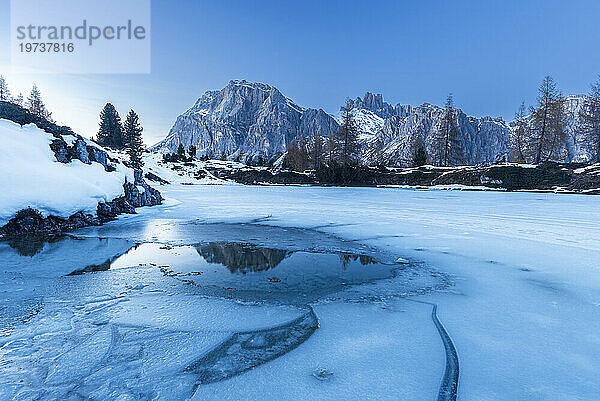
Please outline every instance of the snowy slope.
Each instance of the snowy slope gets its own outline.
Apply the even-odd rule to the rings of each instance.
[[[377,115],[373,112],[369,110],[365,109],[353,109],[353,114],[356,122],[361,132],[359,138],[361,142],[371,140],[375,135],[375,134],[383,128],[385,120]]]
[[[243,164],[238,162],[230,161],[211,160],[205,161],[195,160],[185,163],[162,162],[162,154],[154,153],[144,155],[144,170],[154,174],[167,181],[171,184],[196,185],[215,185],[228,184],[237,185],[213,176],[204,169],[207,167],[221,169],[225,169],[244,168]]]
[[[121,164],[116,164],[117,171],[107,172],[100,163],[85,164],[77,159],[67,163],[59,163],[49,146],[54,137],[32,124],[22,126],[7,120],[0,120],[0,188],[4,189],[0,193],[0,226],[6,224],[19,210],[29,207],[39,210],[42,214],[67,217],[79,211],[94,213],[99,202],[107,202],[123,195],[123,184],[126,179],[132,183],[134,179],[133,171]]]

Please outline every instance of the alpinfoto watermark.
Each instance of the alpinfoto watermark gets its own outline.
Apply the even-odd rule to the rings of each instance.
[[[14,73],[150,73],[150,0],[55,0],[51,2],[40,0],[11,0],[11,65]]]

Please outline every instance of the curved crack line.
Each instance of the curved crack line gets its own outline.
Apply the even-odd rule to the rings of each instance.
[[[459,363],[457,351],[449,335],[437,315],[437,305],[433,303],[432,312],[432,319],[437,328],[445,348],[446,354],[446,367],[438,395],[438,401],[455,401],[457,396],[459,371]]]
[[[264,363],[268,362],[291,351],[309,338],[318,327],[318,319],[312,307],[309,306],[309,312],[290,322],[276,327],[235,333],[188,367],[184,371],[198,375],[196,386],[222,381],[238,375]]]
[[[430,305],[432,306],[432,311],[431,316],[443,343],[445,349],[446,359],[445,371],[441,382],[438,394],[437,401],[456,401],[458,389],[459,369],[459,363],[458,354],[449,334],[437,316],[437,304],[428,302],[408,299],[405,300]]]

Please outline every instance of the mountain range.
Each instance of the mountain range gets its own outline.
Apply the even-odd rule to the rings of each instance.
[[[148,150],[162,153],[175,152],[180,143],[187,148],[192,145],[196,146],[198,155],[207,155],[214,158],[225,156],[230,159],[238,159],[248,163],[278,159],[284,154],[290,141],[303,135],[311,138],[316,132],[325,138],[340,127],[336,118],[321,109],[300,107],[274,87],[263,83],[254,83],[243,80],[232,80],[221,90],[206,92],[193,106],[178,117],[166,138]],[[382,163],[391,166],[405,166],[410,164],[416,147],[422,145],[430,156],[435,154],[435,134],[444,115],[444,109],[428,103],[415,107],[402,104],[392,105],[384,101],[382,94],[367,93],[350,101],[355,119],[361,131],[360,137],[363,162],[372,165]],[[502,159],[510,159],[509,144],[511,133],[511,124],[500,118],[468,116],[458,108],[455,117],[460,133],[459,139],[464,153],[464,165],[489,164]],[[585,136],[576,129],[580,109],[586,100],[585,94],[566,97],[566,107],[569,117],[568,138],[564,145],[562,161],[589,161],[590,153]]]

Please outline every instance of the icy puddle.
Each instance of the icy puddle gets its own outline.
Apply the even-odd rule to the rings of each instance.
[[[248,243],[213,242],[191,246],[172,246],[153,243],[145,243],[133,248],[110,264],[110,269],[137,269],[141,267],[155,267],[167,276],[174,277],[195,286],[204,293],[216,296],[258,300],[267,299],[290,303],[306,302],[350,286],[391,278],[404,268],[405,264],[391,263],[380,263],[370,256],[344,253],[322,253],[302,251],[292,251],[263,247]]]
[[[118,238],[64,238],[57,241],[24,246],[0,242],[0,298],[0,400],[98,399],[106,400],[151,399],[187,399],[195,394],[203,398],[204,389],[246,374],[294,352],[314,349],[315,344],[304,347],[321,325],[319,310],[326,311],[333,301],[349,305],[381,305],[406,296],[447,288],[449,280],[425,265],[389,262],[396,259],[387,254],[381,263],[373,252],[353,252],[359,245],[324,237],[321,243],[316,232],[257,228],[247,241],[200,242],[193,245],[172,245],[149,242],[138,244]],[[257,244],[284,235],[298,237],[293,246],[283,249]],[[330,377],[331,372],[307,367],[306,376],[315,385]],[[322,249],[302,248],[303,238],[310,236],[313,244],[335,244]]]

